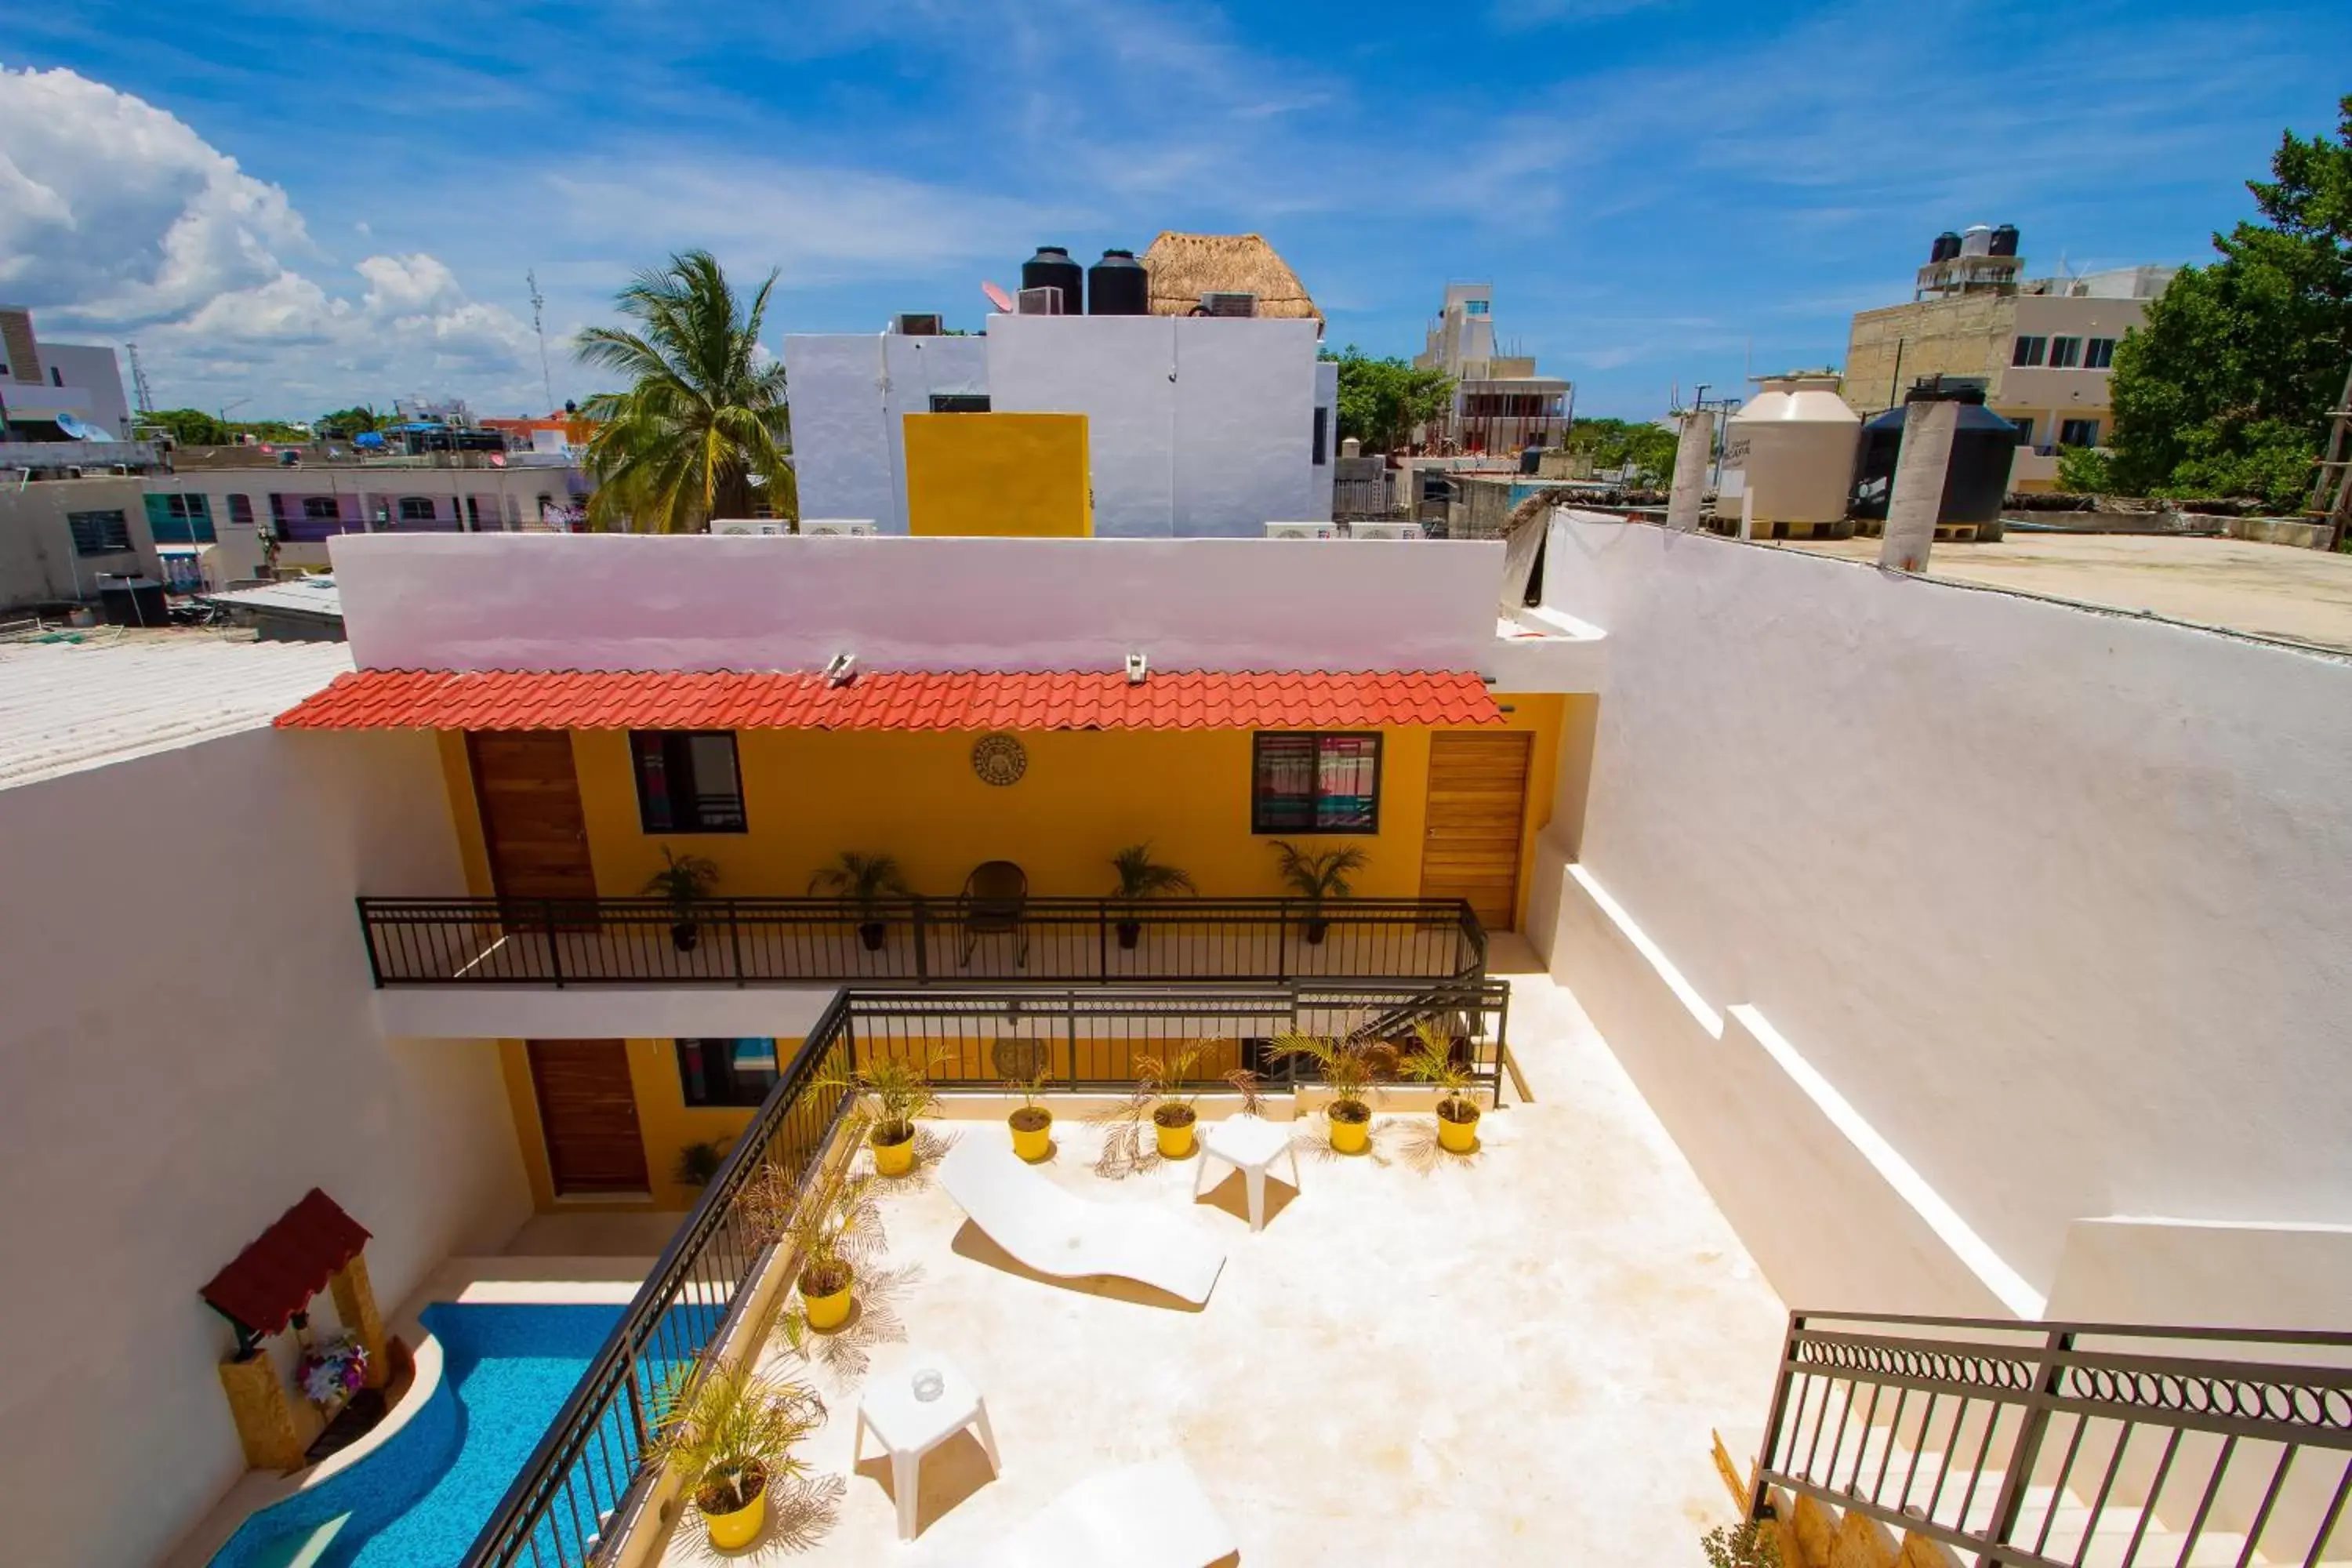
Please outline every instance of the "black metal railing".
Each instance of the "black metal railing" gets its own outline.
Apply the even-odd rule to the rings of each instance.
[[[2021,1564],[2036,1568],[2187,1568],[2211,1563],[2316,1563],[2327,1559],[2352,1490],[2352,1334],[1792,1313],[1754,1481],[1751,1512],[1766,1518],[1777,1489],[1862,1513],[1896,1532],[1916,1532],[1982,1565]]]
[[[1462,900],[1353,899],[1316,905],[1291,899],[1176,899],[1131,903],[1117,900],[1030,898],[1016,919],[960,899],[898,899],[867,910],[847,900],[819,899],[709,900],[685,922],[661,900],[529,900],[359,898],[358,910],[376,984],[860,984],[1276,982],[1324,978],[1468,978],[1485,973],[1487,938],[1475,913]]]
[[[1499,1100],[1507,1061],[1507,985],[1499,980],[1076,990],[990,988],[961,993],[889,989],[840,992],[803,1041],[463,1559],[464,1568],[587,1568],[644,1502],[656,1472],[646,1458],[657,1392],[729,1333],[770,1250],[740,1216],[738,1197],[774,1166],[807,1198],[850,1100],[841,1085],[854,1068],[884,1056],[920,1056],[941,1089],[1002,1087],[1004,1077],[1048,1068],[1055,1089],[1087,1088],[1128,1078],[1139,1056],[1165,1055],[1197,1039],[1217,1042],[1195,1065],[1194,1081],[1212,1084],[1234,1066],[1262,1066],[1278,1085],[1303,1081],[1296,1058],[1252,1061],[1270,1037],[1291,1029],[1335,1035],[1402,1033],[1417,1017],[1440,1019],[1477,1080]]]

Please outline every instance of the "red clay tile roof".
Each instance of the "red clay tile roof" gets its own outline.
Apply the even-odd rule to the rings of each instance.
[[[314,1186],[201,1289],[203,1300],[254,1334],[270,1334],[285,1329],[295,1313],[306,1310],[310,1299],[326,1287],[331,1276],[359,1253],[371,1236],[325,1194]]]
[[[1290,673],[1155,672],[1133,685],[1120,672],[1018,673],[865,672],[835,688],[821,675],[787,672],[467,672],[371,670],[347,674],[276,720],[279,727],[495,731],[560,729],[721,729],[798,728],[934,731],[1286,728],[1322,729],[1501,723],[1501,712],[1477,674],[1454,672]]]

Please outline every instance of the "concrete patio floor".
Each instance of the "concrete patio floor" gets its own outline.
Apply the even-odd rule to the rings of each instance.
[[[776,1334],[762,1363],[814,1384],[832,1414],[803,1456],[847,1485],[827,1534],[805,1560],[844,1564],[967,1563],[1076,1481],[1118,1464],[1182,1454],[1238,1535],[1243,1564],[1407,1562],[1665,1564],[1698,1562],[1697,1536],[1733,1514],[1709,1458],[1709,1427],[1755,1426],[1767,1400],[1785,1310],[1572,999],[1542,974],[1522,942],[1500,938],[1495,959],[1514,987],[1509,1037],[1533,1098],[1485,1119],[1482,1151],[1465,1160],[1435,1152],[1426,1114],[1382,1117],[1371,1156],[1343,1159],[1319,1148],[1320,1121],[1300,1121],[1302,1191],[1270,1183],[1267,1229],[1251,1234],[1238,1176],[1192,1204],[1191,1161],[1113,1182],[1088,1168],[1100,1134],[1083,1124],[1059,1125],[1051,1179],[1093,1200],[1186,1212],[1230,1254],[1206,1309],[1195,1311],[1118,1283],[1046,1281],[1011,1264],[921,1171],[886,1196],[889,1254],[864,1318],[801,1364]],[[974,1437],[954,1437],[922,1463],[917,1541],[898,1540],[887,1456],[849,1465],[859,1386],[919,1349],[949,1354],[982,1388],[1004,1464],[993,1479]],[[1004,1139],[1000,1121],[936,1122],[941,1138]],[[664,1561],[710,1562],[698,1531],[677,1530]],[[755,1546],[746,1557],[786,1562],[792,1554]]]

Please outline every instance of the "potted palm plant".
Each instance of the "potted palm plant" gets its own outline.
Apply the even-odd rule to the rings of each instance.
[[[820,1080],[830,1087],[852,1088],[872,1102],[864,1112],[866,1141],[873,1149],[876,1173],[887,1177],[902,1177],[911,1172],[916,1155],[917,1121],[938,1104],[938,1096],[929,1080],[926,1063],[901,1057],[874,1057],[846,1078]]]
[[[1197,891],[1192,878],[1181,868],[1154,862],[1150,858],[1151,845],[1148,841],[1121,847],[1110,858],[1119,880],[1114,893],[1129,915],[1117,922],[1117,938],[1121,950],[1134,950],[1139,944],[1142,926],[1133,907],[1149,899]]]
[[[1272,846],[1278,856],[1278,871],[1285,881],[1307,903],[1307,913],[1303,923],[1305,941],[1310,944],[1321,944],[1328,931],[1328,921],[1321,912],[1327,900],[1349,898],[1353,890],[1349,878],[1367,866],[1368,855],[1361,847],[1350,846],[1317,853],[1303,851],[1288,841],[1276,840]]]
[[[681,953],[692,952],[698,946],[700,909],[720,879],[715,862],[697,855],[677,856],[666,845],[662,850],[666,865],[645,884],[644,893],[664,899],[669,905],[673,919],[670,932],[675,949]]]
[[[828,893],[854,903],[859,914],[858,933],[862,943],[868,952],[881,951],[887,938],[887,923],[881,914],[885,899],[911,895],[894,856],[845,850],[813,876],[807,888],[810,894]]]
[[[1051,1071],[1042,1066],[1031,1076],[1008,1078],[1007,1086],[1021,1096],[1022,1104],[1007,1116],[1013,1152],[1025,1163],[1035,1163],[1045,1160],[1051,1152],[1051,1131],[1053,1119],[1050,1110],[1037,1103]]]
[[[847,1321],[858,1267],[879,1251],[884,1237],[872,1173],[844,1172],[831,1182],[805,1194],[791,1172],[772,1164],[745,1187],[736,1203],[750,1229],[765,1243],[788,1244],[802,1260],[797,1285],[808,1327],[822,1332],[836,1329]]]
[[[771,1489],[805,1475],[809,1467],[792,1451],[821,1426],[825,1411],[816,1394],[803,1385],[757,1374],[750,1369],[709,1365],[681,1369],[658,1398],[652,1453],[683,1471],[711,1547],[723,1551],[740,1550],[757,1539],[765,1524]]]
[[[1145,1124],[1152,1126],[1158,1156],[1171,1160],[1184,1159],[1193,1152],[1199,1099],[1205,1087],[1197,1078],[1201,1060],[1224,1044],[1216,1038],[1193,1040],[1173,1053],[1143,1055],[1135,1058],[1136,1085],[1125,1101],[1098,1119],[1109,1124],[1098,1169],[1113,1174],[1141,1163],[1140,1131]],[[1245,1068],[1236,1068],[1221,1075],[1222,1079],[1243,1093],[1244,1111],[1255,1110],[1257,1102],[1256,1079]]]
[[[1390,1054],[1379,1042],[1291,1031],[1276,1036],[1272,1044],[1274,1057],[1306,1060],[1312,1065],[1333,1097],[1325,1108],[1332,1150],[1343,1153],[1360,1153],[1368,1147],[1372,1100],[1380,1076],[1380,1058]]]
[[[1451,1152],[1468,1153],[1475,1147],[1480,1109],[1469,1094],[1475,1081],[1468,1062],[1455,1054],[1455,1037],[1449,1026],[1433,1018],[1423,1018],[1414,1023],[1415,1045],[1402,1064],[1406,1075],[1438,1089],[1435,1113],[1439,1144]]]

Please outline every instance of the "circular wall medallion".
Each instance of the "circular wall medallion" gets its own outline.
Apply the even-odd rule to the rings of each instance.
[[[977,775],[987,784],[1001,786],[1011,785],[1022,777],[1027,766],[1026,751],[1018,738],[1010,733],[991,733],[975,742],[971,754],[972,767]]]

